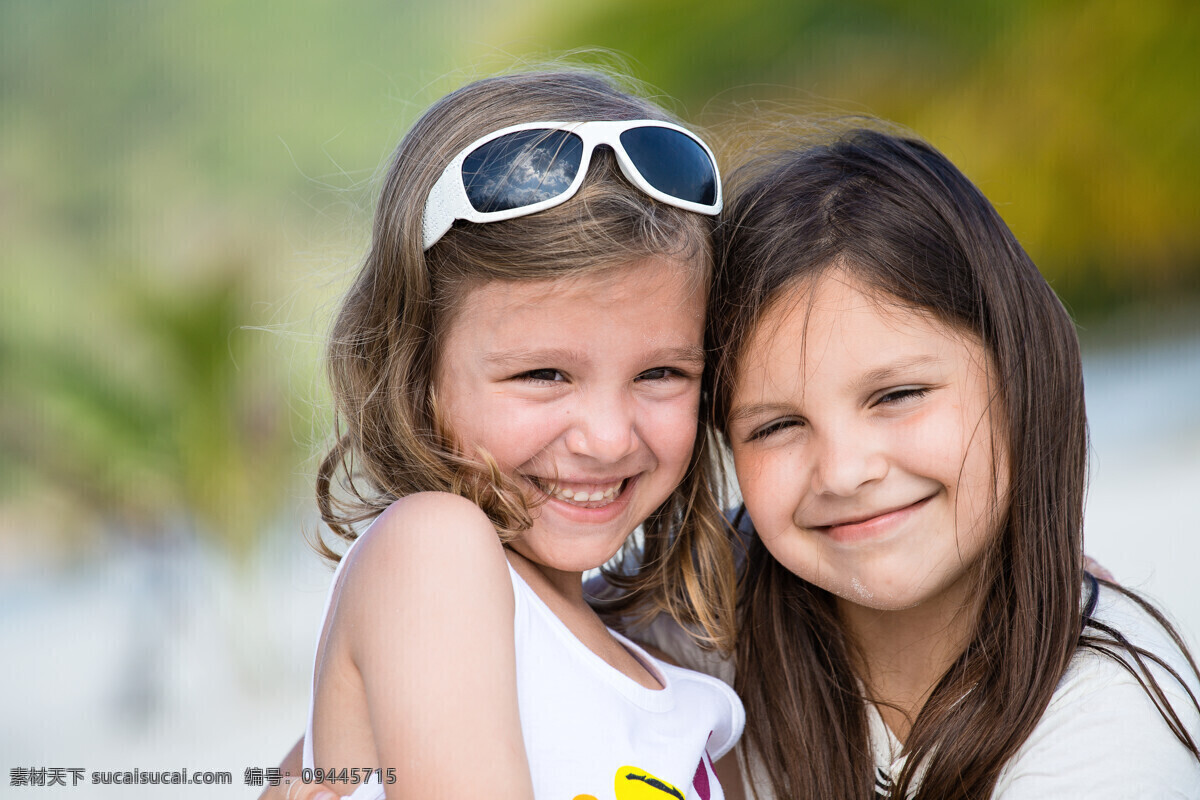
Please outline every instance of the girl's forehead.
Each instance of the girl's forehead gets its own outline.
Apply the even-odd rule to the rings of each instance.
[[[899,332],[914,330],[943,332],[948,336],[957,335],[958,331],[938,318],[931,309],[917,306],[865,282],[844,269],[833,269],[817,276],[802,279],[782,288],[764,306],[753,329],[753,338],[770,338],[781,328],[787,327],[791,336],[805,336],[814,325],[825,327],[870,322],[884,329]]]
[[[467,308],[482,305],[499,306],[514,309],[540,304],[552,300],[558,303],[566,299],[585,305],[605,305],[622,302],[622,298],[647,293],[669,292],[688,295],[707,286],[703,266],[694,260],[672,255],[652,255],[638,260],[599,265],[590,268],[573,270],[551,277],[512,280],[500,279],[474,282],[464,290],[459,306]]]
[[[913,351],[920,350],[929,358],[965,351],[972,359],[983,356],[983,344],[976,335],[938,317],[931,309],[918,306],[865,283],[844,269],[835,269],[783,288],[764,307],[749,335],[742,341],[738,372],[744,374],[748,369],[773,371],[803,367],[806,372],[820,366],[827,373],[832,366],[844,371],[857,364],[865,366],[894,357],[913,358]]]
[[[605,269],[542,280],[491,280],[469,288],[451,311],[443,328],[448,340],[471,340],[483,343],[525,337],[574,337],[604,341],[615,335],[616,329],[641,332],[643,337],[700,339],[702,332],[705,295],[689,274],[691,266],[669,257],[652,256],[643,260]]]

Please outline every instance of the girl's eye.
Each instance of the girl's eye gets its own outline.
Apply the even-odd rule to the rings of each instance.
[[[658,367],[644,372],[639,375],[637,380],[642,381],[657,381],[682,376],[684,373],[677,369],[669,367]]]
[[[537,369],[528,371],[516,376],[518,379],[535,382],[559,382],[567,380],[562,372],[556,369],[547,368],[545,369]]]
[[[880,405],[884,404],[893,405],[921,398],[927,395],[930,391],[930,387],[905,387],[891,390],[879,397],[874,405]]]
[[[763,439],[775,433],[791,428],[798,427],[802,427],[804,424],[803,420],[788,418],[774,421],[754,430],[747,436],[746,441],[749,442]]]

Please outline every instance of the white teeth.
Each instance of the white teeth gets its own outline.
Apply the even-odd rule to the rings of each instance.
[[[604,488],[596,487],[590,490],[562,488],[556,486],[539,484],[546,493],[555,498],[572,504],[597,503],[612,501],[620,493],[625,481],[622,481]]]

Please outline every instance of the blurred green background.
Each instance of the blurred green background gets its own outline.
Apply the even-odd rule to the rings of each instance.
[[[306,484],[329,423],[317,364],[319,340],[338,292],[362,251],[378,167],[407,126],[432,99],[472,78],[590,46],[610,51],[577,54],[575,61],[622,67],[653,88],[683,118],[724,131],[732,119],[784,110],[871,113],[908,126],[946,151],[989,195],[1070,307],[1088,324],[1137,307],[1188,308],[1200,285],[1200,14],[1192,2],[915,1],[627,0],[480,2],[120,2],[5,0],[0,6],[0,228],[5,303],[0,319],[1,509],[3,546],[44,553],[49,559],[80,557],[114,537],[153,538],[168,530],[200,537],[241,559],[266,523],[308,499]]]

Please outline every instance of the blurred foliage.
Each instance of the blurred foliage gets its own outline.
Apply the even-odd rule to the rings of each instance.
[[[0,500],[7,512],[0,533],[36,546],[53,539],[62,551],[107,531],[140,538],[196,533],[234,554],[245,554],[290,499],[312,495],[303,473],[321,444],[322,410],[314,394],[322,317],[357,257],[373,175],[406,124],[437,90],[425,89],[453,63],[442,33],[449,21],[417,3],[359,2],[353,14],[332,3],[181,3],[58,1],[50,3],[0,1],[0,247],[4,273],[4,312],[0,317]]]
[[[474,77],[581,47],[616,51],[579,58],[622,66],[653,87],[685,118],[713,125],[728,142],[746,141],[740,120],[777,123],[789,111],[871,113],[897,122],[933,141],[981,185],[1073,309],[1088,316],[1195,292],[1200,283],[1200,154],[1200,14],[1190,2],[934,0],[591,0],[579,3],[380,0],[237,3],[221,0],[191,3],[0,0],[0,262],[4,271],[0,340],[0,504],[33,506],[38,524],[78,539],[86,525],[150,536],[181,525],[241,554],[288,500],[307,495],[293,480],[324,434],[321,406],[312,399],[323,319],[362,248],[377,169],[405,127],[437,96]],[[46,497],[68,498],[73,510],[39,513]],[[9,521],[0,535],[26,535]]]
[[[571,42],[588,39],[627,54],[637,76],[680,100],[684,117],[723,124],[731,114],[745,121],[778,122],[778,111],[869,113],[901,124],[944,150],[987,194],[1067,303],[1083,317],[1104,315],[1127,303],[1200,294],[1200,6],[1185,0],[1076,0],[983,0],[966,4],[949,0],[686,0],[612,0],[602,3],[545,5],[544,28]]]
[[[244,264],[213,271],[200,286],[166,289],[132,281],[108,298],[118,313],[107,321],[103,339],[66,345],[63,341],[0,341],[0,369],[13,381],[6,395],[10,403],[0,424],[9,453],[28,463],[58,487],[85,502],[128,536],[157,536],[181,525],[214,535],[222,546],[242,556],[291,476],[297,456],[292,441],[287,397],[264,367],[264,353],[238,325],[246,317]]]

